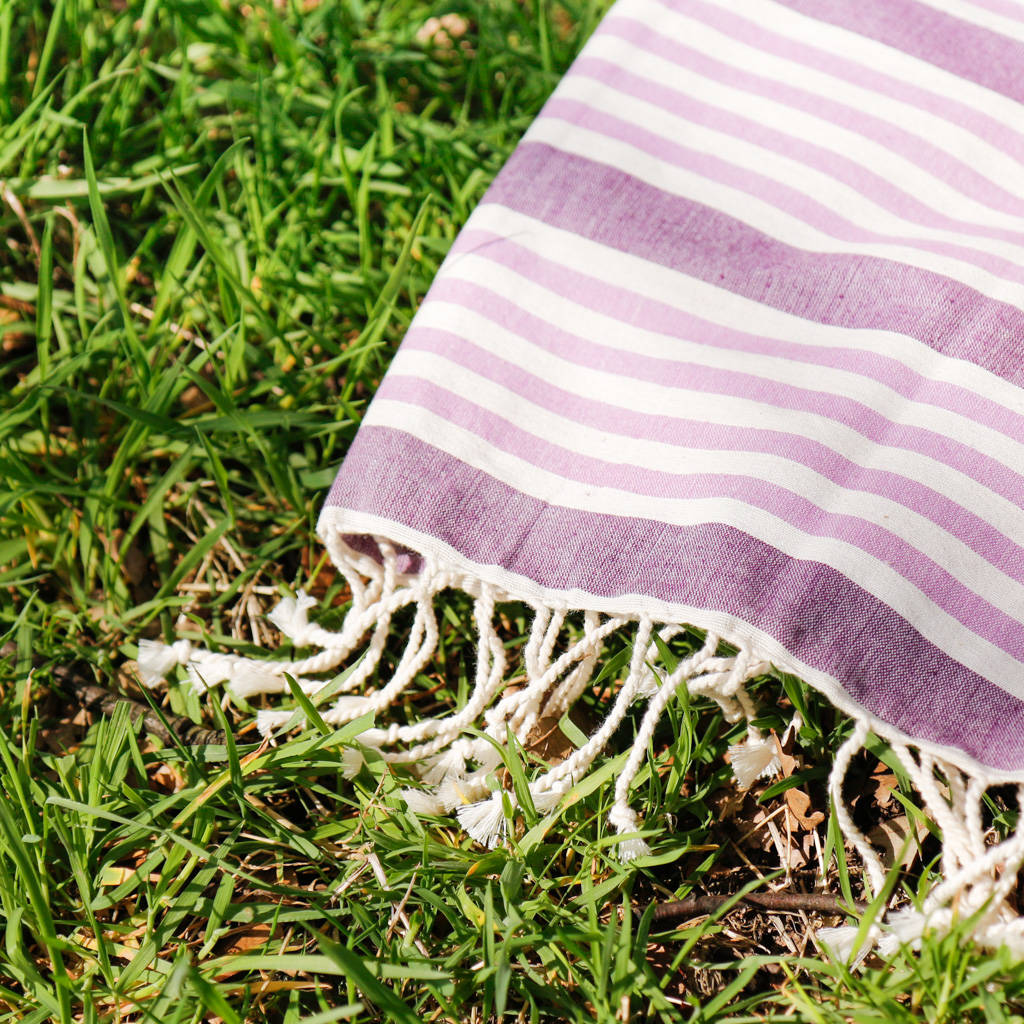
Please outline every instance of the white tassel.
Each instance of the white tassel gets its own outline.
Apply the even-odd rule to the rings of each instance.
[[[493,771],[503,764],[502,754],[493,744],[485,740],[479,740],[474,743],[471,756],[474,761],[486,772]]]
[[[919,949],[922,937],[928,926],[928,919],[914,907],[908,907],[890,914],[885,921],[886,933],[879,940],[878,945],[880,954],[887,958],[895,954],[900,947],[907,946],[913,949]]]
[[[358,775],[366,763],[366,759],[362,750],[357,747],[346,747],[342,749],[342,774],[345,779],[351,779]]]
[[[564,788],[551,787],[553,788],[536,791],[531,788],[531,795],[535,809],[540,813],[545,814],[550,812],[556,808],[559,804],[566,791]]]
[[[421,789],[406,788],[400,791],[400,795],[410,811],[417,815],[440,816],[445,812],[445,808],[436,795]]]
[[[471,797],[464,790],[461,784],[465,781],[449,778],[437,789],[437,797],[443,808],[447,811],[452,811],[459,807],[472,802]]]
[[[182,639],[170,645],[161,642],[144,639],[139,641],[139,650],[137,662],[140,681],[145,687],[151,689],[159,685],[176,666],[187,664],[193,653],[193,647],[190,641]]]
[[[268,620],[297,647],[310,646],[310,634],[320,628],[315,624],[310,624],[308,617],[308,610],[317,604],[317,600],[300,590],[295,598],[284,597],[267,615]]]
[[[616,848],[616,853],[619,859],[623,863],[628,863],[633,860],[642,857],[649,856],[652,852],[648,843],[640,837],[623,840]]]
[[[643,676],[637,687],[635,700],[648,699],[656,695],[664,680],[661,672],[649,672]]]
[[[1014,920],[996,922],[983,929],[978,938],[987,948],[995,949],[1005,945],[1012,955],[1019,959],[1024,958],[1024,924],[1018,916]]]
[[[190,686],[196,694],[200,695],[231,678],[231,667],[227,656],[220,656],[213,654],[201,659],[195,658],[189,661],[187,668]]]
[[[286,710],[272,709],[260,709],[257,713],[256,726],[261,736],[265,737],[274,731],[285,726],[295,718],[297,728],[307,721],[300,708]],[[346,722],[356,718],[372,709],[372,703],[369,698],[353,695],[345,695],[337,698],[335,704],[322,715],[326,722],[336,724],[336,719],[343,718]],[[319,681],[299,681],[305,693],[314,692],[325,684]],[[357,739],[366,746],[377,746],[371,735],[363,732]]]
[[[270,670],[263,670],[246,666],[232,671],[227,681],[227,688],[232,695],[245,699],[263,694],[289,693],[289,689],[287,681],[284,676]],[[304,690],[308,688],[308,682],[301,680],[295,680]]]
[[[245,699],[263,694],[286,694],[290,692],[288,682],[284,674],[271,664],[266,665],[241,657],[214,654],[200,660],[195,658],[189,662],[188,671],[190,682],[195,692],[201,695],[220,683],[226,683],[229,691],[235,696]],[[325,685],[325,681],[296,678],[295,681],[305,694],[315,693]]]
[[[289,723],[295,714],[295,710],[260,709],[257,713],[256,726],[261,737],[266,738],[273,732]]]
[[[461,778],[449,777],[439,788],[436,795],[444,808],[449,811],[471,804],[478,799],[481,794],[486,791],[486,778],[489,773],[486,769],[482,769]]]
[[[816,937],[820,943],[836,961],[855,967],[865,958],[872,948],[879,933],[877,927],[872,926],[859,950],[855,951],[855,945],[859,931],[857,926],[844,925],[844,926],[817,929]]]
[[[635,832],[639,829],[639,818],[629,805],[616,803],[609,812],[608,821],[616,830],[620,834]],[[624,840],[618,844],[615,852],[621,862],[627,863],[637,858],[650,855],[651,849],[646,841],[638,837],[633,837]]]
[[[780,744],[784,749],[791,740],[796,740],[804,724],[802,717],[799,711],[794,711],[789,723],[780,740]]]
[[[343,718],[349,722],[374,709],[371,698],[358,695],[343,695],[337,697],[324,718],[329,721],[335,721]]]
[[[443,785],[448,779],[460,779],[466,775],[466,761],[461,749],[457,746],[452,746],[443,751],[424,760],[418,770],[419,777],[427,784],[435,786]]]
[[[490,798],[459,807],[456,813],[459,821],[463,828],[474,840],[490,849],[495,848],[506,833],[507,822],[505,817],[502,792],[496,792]]]
[[[749,738],[745,742],[729,746],[731,766],[740,789],[747,790],[760,778],[775,774],[781,770],[774,741],[770,738],[751,742]]]

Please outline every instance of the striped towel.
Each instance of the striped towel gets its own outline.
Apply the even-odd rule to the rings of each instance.
[[[889,741],[943,832],[945,880],[920,909],[897,915],[875,935],[892,945],[980,909],[977,937],[1024,951],[1024,926],[1003,901],[1024,858],[1024,831],[986,848],[980,806],[987,785],[1024,779],[1024,4],[998,0],[618,0],[459,236],[368,412],[322,512],[319,531],[353,592],[345,628],[332,634],[310,622],[303,594],[276,608],[273,619],[296,643],[323,648],[303,661],[261,663],[179,647],[145,652],[151,680],[183,660],[201,688],[226,680],[239,692],[282,691],[285,669],[315,692],[319,673],[365,652],[326,717],[338,723],[375,711],[378,723],[361,737],[391,759],[417,764],[434,791],[408,793],[416,810],[454,808],[473,837],[494,845],[508,825],[502,799],[486,785],[497,755],[478,729],[501,741],[565,711],[587,686],[610,633],[633,629],[633,656],[606,719],[590,741],[530,785],[535,805],[551,809],[600,753],[633,702],[646,701],[639,737],[618,782],[611,816],[624,858],[646,853],[628,794],[659,717],[679,686],[717,701],[728,721],[749,723],[731,758],[741,785],[777,770],[774,742],[757,731],[747,679],[784,670],[817,687],[856,722],[831,775],[837,814],[877,891],[883,866],[845,808],[842,773],[869,730]],[[388,724],[387,708],[430,661],[438,641],[433,599],[450,586],[472,594],[479,646],[474,686],[466,706],[412,725]],[[512,667],[494,604],[511,599],[533,606],[534,631]],[[416,612],[398,667],[384,679],[375,675],[396,611],[407,605]],[[700,629],[704,645],[671,669],[660,655],[685,625]],[[292,711],[263,712],[264,732],[290,720]]]

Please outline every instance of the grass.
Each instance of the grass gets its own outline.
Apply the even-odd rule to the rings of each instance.
[[[825,810],[824,765],[847,726],[798,683],[765,683],[765,725],[782,731],[794,703],[803,706],[805,761],[791,781],[739,801],[722,756],[733,733],[708,706],[677,702],[638,793],[653,856],[629,870],[616,861],[603,822],[623,754],[612,754],[560,813],[527,819],[507,847],[484,853],[447,821],[415,817],[397,794],[410,780],[372,760],[350,780],[345,756],[359,727],[310,729],[278,747],[258,747],[247,703],[225,707],[172,688],[162,710],[226,732],[224,742],[202,745],[160,740],[131,722],[126,703],[107,713],[82,711],[61,667],[144,701],[128,665],[141,637],[172,636],[180,623],[245,651],[273,639],[258,614],[292,586],[308,586],[341,616],[343,593],[312,533],[318,506],[388,360],[461,224],[599,17],[604,3],[582,0],[533,7],[511,0],[431,6],[418,0],[256,0],[248,5],[214,0],[26,0],[0,9],[0,470],[0,778],[0,903],[6,924],[0,958],[0,1020],[35,1022],[366,1021],[1022,1021],[1024,971],[1005,956],[982,955],[955,935],[853,972],[815,954],[806,920],[734,912],[676,928],[655,921],[648,902],[703,889],[738,891],[780,865],[764,822],[797,783]],[[429,680],[438,700],[457,701],[473,658],[462,603],[447,598],[442,652]],[[829,828],[835,891],[859,894],[858,872]],[[416,39],[430,17],[457,13],[449,38]],[[506,766],[513,779],[534,768],[535,754],[522,750]],[[522,608],[505,609],[511,635],[527,632]],[[911,883],[930,878],[928,840]],[[616,637],[605,658],[613,670],[627,649]],[[590,694],[581,714],[599,714],[600,699]]]

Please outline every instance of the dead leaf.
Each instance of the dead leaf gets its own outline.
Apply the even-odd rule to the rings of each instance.
[[[187,783],[185,777],[177,767],[168,763],[160,763],[153,771],[150,777],[153,786],[175,794],[184,789]]]
[[[273,934],[273,930],[270,925],[263,923],[251,923],[232,930],[224,937],[230,940],[229,944],[223,949],[222,955],[237,955],[265,947]]]
[[[792,741],[788,742],[784,747],[777,734],[773,731],[772,735],[776,748],[776,754],[781,767],[781,773],[784,778],[788,778],[801,766],[801,762],[799,758],[791,755],[786,748],[792,748]]]
[[[811,807],[811,799],[803,790],[794,787],[785,791],[785,798],[789,809],[793,817],[803,830],[811,831],[818,827],[825,819],[825,815],[820,809],[807,814]]]
[[[898,788],[898,781],[896,776],[886,768],[885,764],[880,764],[870,779],[870,784],[874,789],[874,798],[879,807],[886,807],[890,805],[893,799],[893,791]]]
[[[882,862],[888,868],[893,867],[901,853],[900,868],[907,869],[912,865],[920,853],[920,844],[928,834],[927,826],[921,821],[914,830],[915,838],[908,843],[904,852],[904,845],[913,830],[907,815],[900,815],[880,823],[868,833],[868,839],[874,846],[882,848]]]
[[[566,759],[576,748],[560,728],[559,724],[561,716],[547,716],[537,720],[526,740],[525,749],[551,764],[556,764]],[[587,736],[596,728],[598,723],[583,707],[574,707],[570,712],[570,720]]]

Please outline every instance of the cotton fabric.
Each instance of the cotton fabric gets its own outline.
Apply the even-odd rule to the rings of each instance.
[[[1024,777],[1024,30],[1024,6],[1011,0],[618,0],[461,232],[380,387],[326,502],[320,528],[359,549],[383,535],[399,545],[409,573],[427,557],[535,604],[693,624],[750,646],[780,669],[796,673],[884,734],[905,739],[989,778]]]

